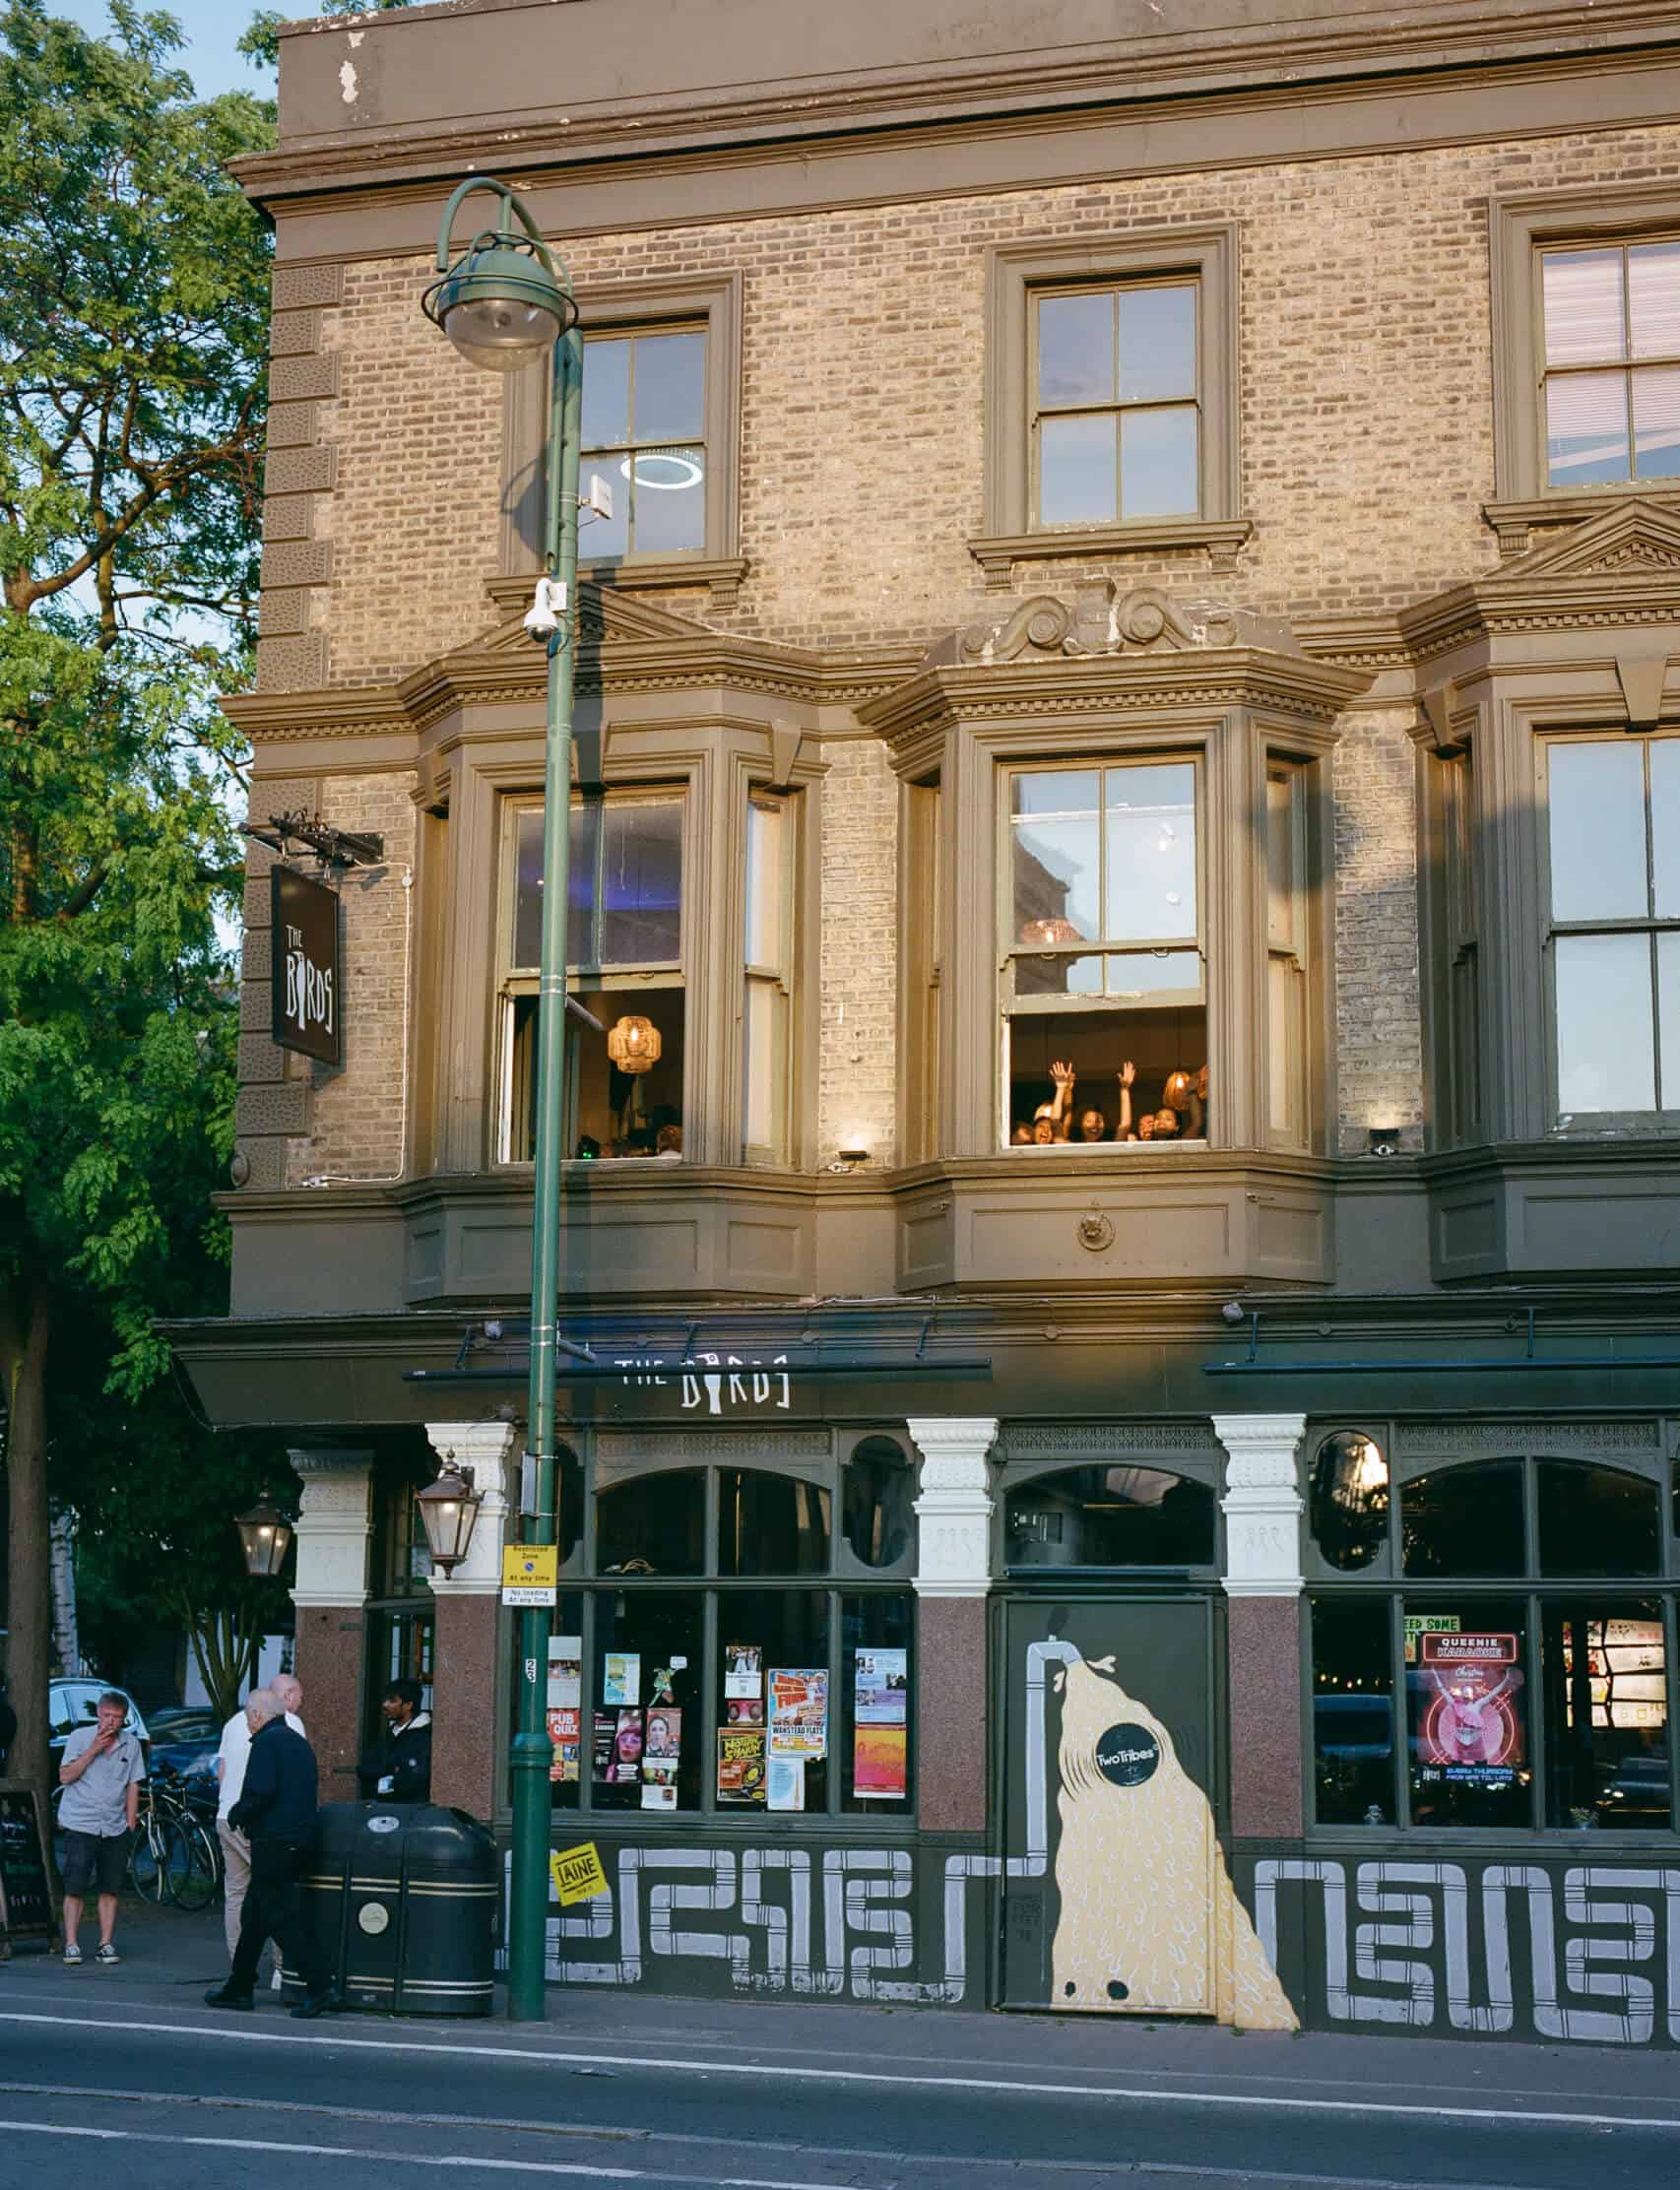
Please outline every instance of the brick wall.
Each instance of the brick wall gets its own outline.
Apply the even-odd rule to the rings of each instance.
[[[888,1160],[895,1146],[895,1020],[897,970],[895,844],[898,787],[882,748],[871,740],[832,742],[824,750],[830,767],[823,788],[821,992],[818,1126],[819,1161],[830,1161],[842,1138],[861,1137],[878,1162]]]
[[[1346,1153],[1364,1153],[1370,1126],[1399,1124],[1407,1146],[1417,1146],[1423,1112],[1416,868],[1415,756],[1405,710],[1370,710],[1346,717],[1332,763],[1337,1076],[1340,1145]]]

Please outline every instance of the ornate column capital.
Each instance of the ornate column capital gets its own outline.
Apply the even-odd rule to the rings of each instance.
[[[1300,1560],[1300,1520],[1303,1509],[1298,1453],[1306,1423],[1305,1414],[1245,1414],[1212,1417],[1214,1431],[1229,1454],[1226,1493],[1221,1505],[1226,1517],[1226,1593],[1235,1596],[1294,1596],[1304,1587]]]
[[[919,1523],[918,1571],[913,1584],[919,1596],[985,1597],[991,1583],[991,1527],[995,1507],[990,1492],[989,1452],[999,1429],[998,1418],[911,1418],[906,1427],[922,1454],[919,1497],[914,1505]]]
[[[287,1458],[303,1485],[296,1528],[296,1577],[291,1595],[295,1606],[360,1607],[366,1600],[368,1540],[371,1532],[370,1484],[374,1453],[369,1449],[291,1449]]]
[[[433,1572],[428,1583],[436,1596],[484,1595],[499,1592],[502,1547],[507,1537],[509,1507],[506,1478],[520,1439],[516,1426],[499,1421],[426,1423],[426,1433],[442,1467],[452,1462],[480,1494],[481,1503],[467,1556],[449,1578]]]

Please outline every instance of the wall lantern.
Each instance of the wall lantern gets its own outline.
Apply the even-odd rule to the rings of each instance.
[[[291,1543],[292,1527],[275,1506],[266,1490],[253,1508],[235,1518],[248,1574],[254,1578],[269,1578],[281,1575]]]
[[[647,1072],[661,1059],[662,1039],[659,1031],[646,1016],[628,1015],[619,1018],[608,1033],[607,1041],[609,1058],[621,1073],[633,1076]]]
[[[434,1566],[447,1577],[466,1557],[481,1503],[481,1493],[461,1475],[452,1456],[434,1482],[417,1494],[416,1500]]]

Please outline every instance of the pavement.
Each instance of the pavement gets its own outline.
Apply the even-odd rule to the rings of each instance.
[[[1131,2190],[1670,2190],[1680,2177],[1680,2054],[1666,2052],[1304,2033],[1244,2035],[1202,2025],[765,2001],[707,2002],[592,1988],[552,1989],[545,2024],[352,2016],[299,2025],[267,1993],[250,2017],[207,2010],[201,1993],[226,1972],[219,1912],[190,1916],[125,1903],[117,1934],[121,1966],[73,1968],[23,1946],[0,1969],[0,2184],[83,2190],[92,2168],[128,2189],[325,2190],[349,2173],[369,2190],[418,2190],[443,2172],[485,2184],[516,2178],[645,2185],[657,2190],[1032,2190],[1112,2179]]]

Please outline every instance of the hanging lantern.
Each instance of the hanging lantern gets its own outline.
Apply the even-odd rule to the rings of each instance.
[[[248,1573],[253,1578],[266,1578],[279,1576],[284,1567],[293,1533],[292,1528],[265,1491],[251,1510],[235,1517]]]
[[[467,1554],[481,1501],[481,1493],[464,1478],[451,1458],[437,1478],[417,1496],[415,1502],[422,1521],[433,1563],[447,1577]]]
[[[609,1057],[620,1072],[633,1076],[647,1072],[659,1062],[662,1052],[662,1039],[659,1031],[646,1016],[626,1015],[616,1021],[608,1034],[607,1043]]]
[[[1194,1085],[1193,1075],[1180,1066],[1167,1076],[1163,1089],[1163,1102],[1166,1107],[1176,1112],[1188,1108]]]

